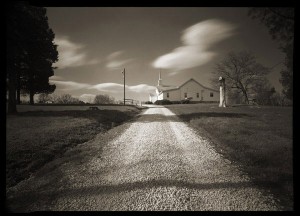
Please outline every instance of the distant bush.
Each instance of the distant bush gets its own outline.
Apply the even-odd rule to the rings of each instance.
[[[172,101],[172,104],[181,104],[183,102],[179,101]]]
[[[41,93],[40,95],[39,93],[38,99],[38,103],[43,103],[52,102],[52,98],[51,95],[45,93]]]
[[[82,104],[85,103],[81,101],[77,98],[76,98],[69,94],[61,94],[63,95],[58,95],[52,96],[52,101],[56,104]]]
[[[143,104],[154,104],[150,101],[147,101]]]
[[[155,101],[155,103],[153,104],[160,105],[167,105],[172,104],[172,102],[168,100],[163,99],[165,100],[159,100]]]
[[[115,99],[114,98],[110,96],[105,94],[106,95],[98,94],[94,99],[94,104],[113,104],[115,103]]]

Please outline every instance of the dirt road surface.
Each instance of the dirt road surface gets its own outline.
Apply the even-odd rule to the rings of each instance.
[[[219,210],[275,210],[279,209],[271,195],[256,188],[251,182],[250,178],[229,161],[225,159],[212,148],[208,140],[199,136],[168,109],[161,106],[153,106],[143,112],[140,117],[136,120],[114,128],[105,134],[99,134],[96,138],[69,151],[61,158],[54,160],[29,178],[7,191],[7,204],[10,210],[18,212],[29,211],[58,210],[91,210],[95,211],[108,210],[190,210],[194,211]]]

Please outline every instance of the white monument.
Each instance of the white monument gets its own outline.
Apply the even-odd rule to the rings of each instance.
[[[225,92],[225,78],[221,77],[219,77],[220,87],[220,102],[219,107],[226,107]]]

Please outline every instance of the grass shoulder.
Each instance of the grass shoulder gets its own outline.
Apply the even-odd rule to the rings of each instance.
[[[106,109],[102,110],[76,110],[54,111],[35,111],[21,112],[16,115],[7,115],[6,138],[6,187],[10,187],[29,177],[33,173],[46,164],[56,158],[60,157],[69,149],[93,139],[97,134],[106,132],[108,130],[125,122],[132,120],[141,112],[141,108],[133,107],[129,109],[111,110]]]
[[[189,104],[185,105],[177,105],[165,106],[176,114],[193,128],[201,135],[211,139],[215,149],[226,158],[232,162],[240,166],[242,170],[249,174],[257,185],[273,193],[285,210],[293,210],[293,168],[292,151],[293,147],[292,122],[292,107],[267,107],[243,106],[219,108],[217,104]]]

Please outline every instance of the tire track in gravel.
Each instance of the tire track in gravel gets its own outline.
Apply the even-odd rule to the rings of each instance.
[[[173,113],[166,108],[159,106],[148,109],[119,136],[109,142],[103,147],[101,157],[95,155],[83,164],[65,163],[52,172],[63,172],[62,178],[52,182],[52,187],[41,193],[37,202],[29,204],[25,211],[48,210],[169,210],[274,210],[279,210],[272,196],[262,192],[251,183],[250,178],[216,152],[211,146],[207,140],[199,136]],[[34,182],[40,182],[48,177],[34,177],[18,187],[15,191],[21,191],[23,187],[29,190],[41,190],[34,187]],[[100,141],[96,138],[90,145],[95,145]],[[44,201],[46,196],[52,196],[51,201]]]

